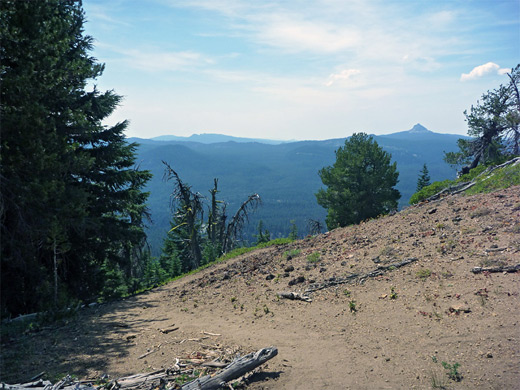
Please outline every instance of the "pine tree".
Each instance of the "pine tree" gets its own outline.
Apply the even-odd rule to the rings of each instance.
[[[423,188],[431,184],[430,179],[429,172],[426,164],[424,164],[419,177],[417,181],[417,185],[416,192],[420,191]]]
[[[44,309],[57,289],[48,287],[59,284],[60,296],[70,296],[77,299],[94,299],[103,288],[104,272],[121,269],[127,278],[138,272],[140,255],[145,238],[144,228],[147,194],[141,190],[151,175],[134,167],[136,145],[126,143],[123,132],[127,126],[126,120],[109,128],[101,122],[113,112],[122,99],[112,91],[100,92],[94,87],[87,91],[87,83],[101,76],[105,66],[89,55],[93,38],[83,34],[84,15],[80,1],[68,0],[27,1],[3,0],[0,21],[1,46],[0,56],[2,136],[1,141],[1,161],[2,309],[12,314]]]
[[[399,191],[394,188],[398,181],[398,174],[395,162],[391,164],[391,155],[383,150],[372,137],[362,133],[357,133],[345,141],[345,145],[336,151],[336,160],[334,164],[318,171],[323,183],[328,189],[321,189],[316,195],[318,203],[329,211],[326,220],[327,227],[331,229],[352,224],[387,213],[397,208],[397,202],[400,197]]]
[[[472,139],[458,139],[459,152],[445,152],[444,160],[449,164],[456,167],[466,165],[462,172],[466,172],[480,164],[497,163],[512,155],[518,155],[520,151],[520,94],[517,86],[520,81],[520,63],[507,74],[509,78],[509,83],[483,94],[480,101],[464,112],[468,126],[468,134]]]

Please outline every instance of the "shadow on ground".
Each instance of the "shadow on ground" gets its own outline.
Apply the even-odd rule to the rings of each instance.
[[[139,318],[136,309],[149,309],[158,305],[157,301],[140,302],[136,296],[125,300],[82,309],[73,317],[55,322],[49,325],[39,326],[30,323],[13,329],[12,324],[9,329],[4,323],[2,331],[0,367],[0,381],[6,383],[23,383],[40,373],[45,371],[45,377],[53,382],[68,374],[81,378],[90,377],[95,378],[107,372],[109,360],[126,359],[133,342],[132,329],[145,326],[162,318],[146,319]]]

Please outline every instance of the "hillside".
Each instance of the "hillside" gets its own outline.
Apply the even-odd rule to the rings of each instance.
[[[219,179],[219,198],[229,203],[228,211],[231,215],[251,193],[260,193],[264,204],[252,217],[244,232],[247,239],[253,242],[257,229],[258,220],[262,219],[266,228],[272,233],[273,237],[288,236],[290,228],[290,221],[294,220],[302,237],[308,233],[308,219],[325,220],[326,211],[316,203],[315,193],[323,186],[318,175],[318,170],[335,162],[335,150],[344,145],[345,138],[321,141],[303,141],[271,145],[259,143],[220,142],[210,144],[186,141],[158,141],[138,139],[129,139],[139,143],[137,160],[141,168],[149,170],[155,175],[146,187],[150,193],[149,204],[153,222],[147,231],[154,255],[158,255],[165,235],[169,228],[171,213],[169,209],[171,186],[163,181],[164,167],[161,161],[167,161],[193,189],[207,196],[215,178]],[[391,153],[400,174],[397,187],[402,195],[399,206],[404,207],[416,189],[417,178],[425,162],[428,166],[432,181],[455,177],[455,171],[442,160],[443,152],[457,150],[456,141],[460,136],[455,135],[434,133],[417,124],[411,130],[383,136],[375,136],[376,141],[387,151]]]
[[[113,377],[170,367],[178,359],[191,365],[218,358],[242,354],[271,345],[278,347],[279,354],[250,379],[250,389],[424,389],[433,388],[468,389],[514,389],[520,382],[520,296],[520,272],[471,272],[474,267],[490,268],[514,266],[520,263],[520,186],[490,193],[468,196],[460,194],[408,208],[396,214],[282,246],[266,248],[211,267],[139,296],[83,310],[76,317],[57,326],[35,329],[26,336],[6,335],[2,340],[1,380],[11,382],[26,380],[42,371],[52,377],[69,373],[85,378],[96,378],[107,372]],[[299,292],[329,285],[308,294],[312,302],[277,298],[277,292]],[[449,378],[443,361],[463,377],[459,383]],[[164,328],[177,329],[164,333]]]

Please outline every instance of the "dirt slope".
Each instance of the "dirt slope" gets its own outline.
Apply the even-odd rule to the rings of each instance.
[[[397,214],[284,246],[256,251],[144,294],[121,301],[81,311],[77,317],[60,327],[53,327],[22,337],[3,340],[1,374],[3,382],[23,381],[42,371],[57,374],[73,373],[80,377],[97,377],[106,372],[114,377],[168,367],[178,358],[212,360],[216,357],[245,353],[270,345],[278,346],[279,354],[251,378],[250,389],[427,389],[433,386],[457,389],[520,389],[520,273],[472,273],[471,268],[515,265],[520,263],[520,187],[514,187],[494,193],[469,197],[459,195],[411,208]],[[343,280],[351,274],[365,274],[382,266],[396,263],[409,258],[418,258],[410,264],[352,284],[340,284],[311,293],[312,303],[279,299],[275,293],[282,291],[302,292],[314,283]],[[450,379],[441,363],[460,364],[457,370],[463,377],[460,383]],[[159,329],[179,328],[165,334]]]

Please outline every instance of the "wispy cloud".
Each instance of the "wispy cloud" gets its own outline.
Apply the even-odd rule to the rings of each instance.
[[[353,76],[360,74],[362,72],[358,69],[344,69],[337,73],[334,73],[330,75],[325,85],[329,87],[336,83],[345,84],[346,84],[351,80]]]
[[[165,72],[185,70],[190,70],[196,67],[206,66],[214,63],[214,60],[200,53],[192,51],[178,51],[178,52],[149,49],[134,49],[124,50],[111,48],[113,51],[118,53],[121,57],[120,59],[125,62],[128,66],[151,73],[156,72]]]
[[[294,16],[280,15],[274,15],[263,25],[259,27],[256,33],[256,39],[267,45],[282,48],[290,52],[303,51],[307,51],[321,53],[332,53],[355,47],[360,43],[360,35],[358,31],[331,23],[317,22],[305,20],[297,20]]]
[[[497,74],[501,75],[505,74],[510,71],[510,69],[502,68],[497,64],[492,62],[487,63],[479,66],[474,67],[469,73],[463,73],[460,78],[461,81],[467,81],[477,79],[485,76],[489,74]]]

